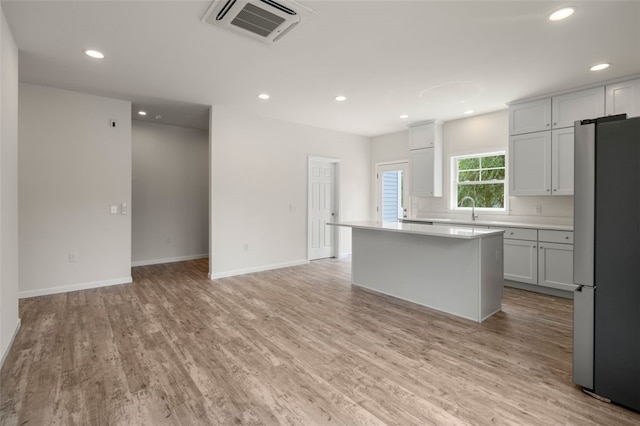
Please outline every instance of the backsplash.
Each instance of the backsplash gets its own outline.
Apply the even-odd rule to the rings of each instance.
[[[488,213],[481,211],[477,212],[480,219],[519,222],[527,222],[545,224],[572,225],[573,221],[573,196],[534,196],[530,197],[509,197],[509,211],[505,213]],[[445,197],[431,198],[412,197],[411,218],[453,218],[466,219],[470,212],[451,211],[448,206],[448,201]],[[540,206],[541,214],[535,214],[536,206]]]

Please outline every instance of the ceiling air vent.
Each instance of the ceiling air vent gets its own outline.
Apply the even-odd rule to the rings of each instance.
[[[214,0],[202,18],[202,22],[235,30],[266,42],[275,42],[295,26],[300,20],[298,13],[283,3],[270,0]]]

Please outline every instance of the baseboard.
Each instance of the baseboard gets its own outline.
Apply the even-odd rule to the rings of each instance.
[[[0,360],[0,369],[2,368],[11,348],[17,334],[21,326],[21,320],[22,319],[18,318],[17,323],[11,338],[9,341],[7,346],[3,352],[1,357]]]
[[[295,266],[306,265],[310,262],[307,259],[277,264],[266,265],[250,268],[233,270],[224,272],[216,273],[209,273],[208,275],[211,280],[228,277],[240,275],[271,270]]]
[[[551,296],[564,298],[567,299],[573,299],[573,292],[547,287],[512,281],[510,280],[504,280],[504,286],[543,294]]]
[[[62,286],[48,288],[36,290],[22,291],[18,293],[18,297],[21,299],[69,292],[96,288],[115,285],[132,283],[132,278],[131,276],[125,277],[106,280],[84,283]]]
[[[132,267],[153,265],[158,264],[170,263],[191,260],[201,259],[210,257],[208,253],[207,254],[203,254],[183,256],[168,258],[148,260],[138,261],[134,261],[131,265]]]
[[[350,252],[345,252],[347,253],[343,253],[339,254],[338,258],[341,259],[349,258],[352,257],[352,253]]]

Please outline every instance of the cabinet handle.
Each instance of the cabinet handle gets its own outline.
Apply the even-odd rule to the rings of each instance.
[[[546,127],[549,127],[551,125],[548,123],[547,122]]]
[[[536,245],[534,245],[533,248],[536,248]],[[541,246],[541,248],[542,248],[542,247]]]
[[[557,122],[554,122],[553,125],[556,126],[557,124]]]
[[[569,236],[565,236],[565,239],[568,240],[569,238]]]
[[[555,187],[553,190],[554,192],[558,190],[556,189]]]
[[[547,187],[546,192],[550,192],[550,188],[549,190]]]

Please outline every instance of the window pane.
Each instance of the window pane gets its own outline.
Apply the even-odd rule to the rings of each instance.
[[[505,156],[503,155],[498,155],[494,156],[482,157],[481,160],[482,168],[484,168],[505,167]]]
[[[457,205],[460,206],[460,201],[463,197],[468,196],[472,197],[475,201],[476,207],[491,208],[504,208],[504,184],[500,183],[498,184],[460,185],[458,187],[458,201]],[[466,201],[463,205],[465,207],[470,207],[471,205],[470,201]]]
[[[479,181],[480,179],[480,172],[478,171],[460,171],[458,181],[460,182]]]
[[[482,173],[482,179],[483,181],[492,180],[504,180],[505,178],[505,169],[493,169],[491,170],[483,170]]]
[[[458,162],[458,170],[478,169],[480,166],[479,158],[465,158],[463,159],[459,159]]]

